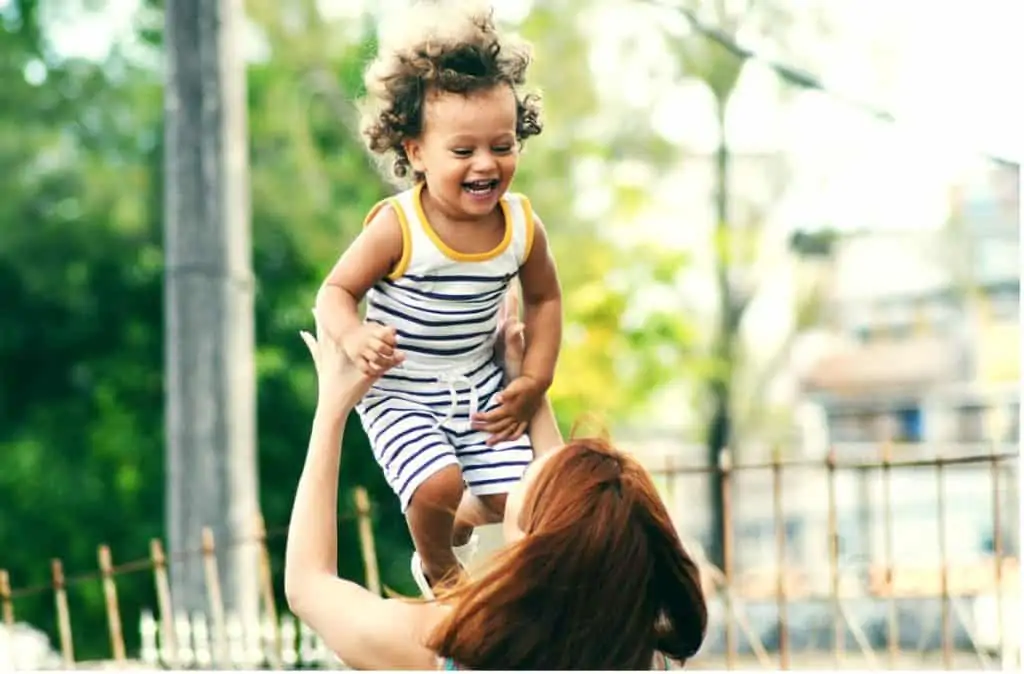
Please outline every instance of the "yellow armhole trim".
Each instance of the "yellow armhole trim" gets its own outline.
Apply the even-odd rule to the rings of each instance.
[[[522,196],[521,199],[524,215],[526,232],[524,233],[526,238],[525,243],[524,255],[522,265],[529,259],[531,253],[534,240],[535,230],[535,222],[531,204],[527,197]]]
[[[411,257],[411,235],[409,225],[405,214],[396,199],[390,198],[381,201],[374,205],[364,220],[363,227],[366,227],[385,205],[390,205],[395,212],[399,221],[402,237],[402,251],[401,256],[394,268],[388,275],[388,279],[396,279],[404,275],[407,270]]]

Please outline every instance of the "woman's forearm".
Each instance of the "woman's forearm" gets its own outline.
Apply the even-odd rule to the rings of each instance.
[[[288,531],[285,564],[285,592],[291,598],[302,591],[302,580],[317,572],[337,574],[337,511],[341,442],[349,410],[328,410],[318,406],[313,422],[307,454],[297,488]]]
[[[531,420],[529,428],[529,433],[534,449],[535,457],[539,457],[551,450],[563,446],[564,442],[550,401],[545,394],[537,411]]]

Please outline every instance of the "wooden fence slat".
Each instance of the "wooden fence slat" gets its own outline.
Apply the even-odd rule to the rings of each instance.
[[[75,669],[75,663],[72,632],[63,566],[60,559],[52,559],[51,564],[51,572],[55,598],[55,603],[61,649],[62,663],[65,669]]]
[[[0,569],[0,612],[2,612],[2,619],[4,624],[9,627],[13,627],[14,623],[14,613],[9,573],[6,569]]]
[[[167,666],[172,666],[178,662],[178,648],[176,644],[176,633],[167,566],[167,562],[162,543],[158,538],[150,539],[150,557],[153,565],[154,579],[159,619],[161,624],[159,647],[161,661]]]
[[[202,550],[209,609],[209,615],[212,621],[213,643],[212,655],[214,665],[219,666],[227,660],[227,641],[223,599],[218,570],[215,539],[212,529],[207,527],[202,530]]]
[[[267,534],[264,519],[261,514],[257,514],[255,523],[259,549],[259,566],[260,588],[262,599],[262,606],[267,618],[265,625],[269,625],[269,631],[261,629],[261,635],[265,636],[270,646],[265,651],[271,669],[281,669],[281,638],[273,582],[273,571],[267,541]]]
[[[371,517],[371,507],[367,491],[364,487],[360,486],[354,489],[354,496],[357,512],[360,547],[364,565],[365,575],[365,586],[372,592],[379,596],[381,595],[381,584]]]
[[[105,607],[107,615],[109,633],[113,657],[116,662],[123,664],[126,660],[126,651],[118,598],[114,577],[112,555],[108,545],[100,545],[97,552],[98,560],[101,573]]]

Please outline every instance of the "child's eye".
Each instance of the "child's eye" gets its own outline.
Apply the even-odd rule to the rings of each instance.
[[[453,154],[458,157],[467,157],[472,154],[472,150],[465,148],[457,148],[452,150]]]
[[[507,154],[512,151],[512,146],[502,145],[503,146],[494,147],[493,150],[495,153],[502,154]]]

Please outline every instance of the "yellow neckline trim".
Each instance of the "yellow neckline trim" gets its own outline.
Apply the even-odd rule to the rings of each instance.
[[[454,261],[463,262],[478,262],[485,261],[495,258],[506,250],[511,242],[513,234],[513,224],[510,210],[504,194],[499,201],[504,218],[505,230],[503,239],[494,249],[480,253],[467,253],[454,250],[444,242],[430,224],[423,209],[422,200],[422,191],[425,184],[421,182],[415,187],[412,195],[414,206],[422,227],[424,231],[437,248],[447,257]]]

